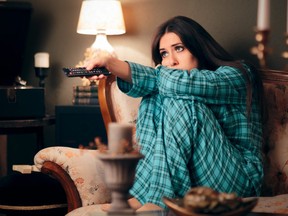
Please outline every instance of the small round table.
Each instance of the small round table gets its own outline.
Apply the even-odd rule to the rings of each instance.
[[[36,135],[36,139],[37,149],[39,150],[43,148],[44,146],[44,128],[45,126],[54,125],[55,123],[55,116],[53,115],[47,115],[41,118],[21,119],[1,119],[0,122],[0,135],[16,134],[23,133],[35,133]],[[0,138],[0,165],[1,169],[0,172],[0,176],[6,174],[7,172],[7,140],[6,138],[2,138],[1,140]]]

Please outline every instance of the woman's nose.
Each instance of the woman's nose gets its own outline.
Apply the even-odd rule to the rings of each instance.
[[[174,55],[170,55],[169,62],[170,66],[174,66],[179,64],[178,59],[177,61],[177,57],[176,59]]]

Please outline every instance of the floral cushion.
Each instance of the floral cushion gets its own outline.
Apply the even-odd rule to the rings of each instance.
[[[56,163],[62,167],[69,174],[71,178],[74,182],[77,188],[81,198],[83,207],[84,206],[96,204],[106,203],[111,201],[111,195],[109,190],[108,190],[104,181],[104,173],[102,167],[102,163],[97,157],[98,151],[96,150],[81,149],[66,147],[50,147],[39,151],[34,158],[34,163],[40,171],[42,164],[46,161],[52,161]]]
[[[135,123],[136,119],[137,119],[138,109],[140,104],[141,98],[133,98],[128,96],[122,92],[120,90],[117,85],[117,82],[113,82],[111,85],[111,98],[116,119],[117,122],[131,123]]]
[[[133,142],[136,143],[136,122],[138,113],[139,105],[140,107],[141,98],[133,98],[127,95],[120,91],[119,86],[118,88],[117,83],[116,81],[111,84],[111,98],[113,106],[113,110],[115,115],[116,121],[122,123],[129,123],[134,124],[133,137]]]

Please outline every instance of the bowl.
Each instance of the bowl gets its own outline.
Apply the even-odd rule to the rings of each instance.
[[[179,199],[172,199],[167,197],[163,197],[163,201],[171,211],[172,211],[178,216],[227,216],[243,216],[249,213],[256,205],[258,201],[258,198],[247,198],[244,200],[242,200],[240,205],[235,209],[218,213],[202,213],[193,211],[189,211],[185,208],[184,207],[183,203],[183,199],[177,198]]]

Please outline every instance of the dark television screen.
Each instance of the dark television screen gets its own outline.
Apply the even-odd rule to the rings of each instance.
[[[0,2],[0,85],[13,85],[15,80],[16,76],[21,75],[21,71],[23,66],[23,62],[26,42],[32,9],[31,3],[25,2],[14,2],[9,0]]]

